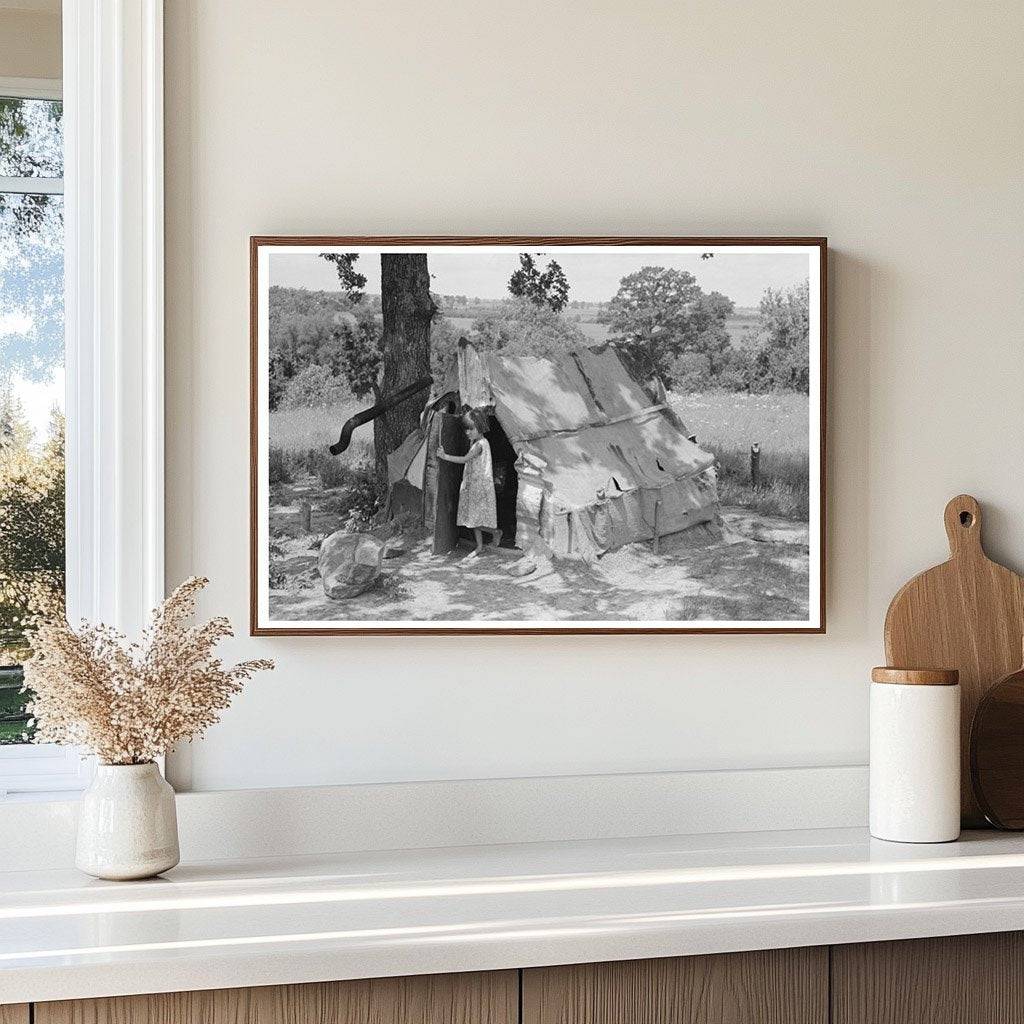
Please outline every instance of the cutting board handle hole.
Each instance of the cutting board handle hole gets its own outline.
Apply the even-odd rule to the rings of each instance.
[[[973,524],[974,520],[974,516],[971,512],[964,510],[959,513],[959,518],[960,524],[966,528],[970,528]]]

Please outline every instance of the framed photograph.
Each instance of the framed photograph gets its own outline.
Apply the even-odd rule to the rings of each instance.
[[[251,633],[284,634],[824,632],[826,247],[825,238],[253,237],[251,245]]]

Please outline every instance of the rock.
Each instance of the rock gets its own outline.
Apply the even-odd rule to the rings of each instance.
[[[537,567],[537,562],[530,558],[522,558],[508,568],[508,573],[514,577],[524,577],[536,571]]]
[[[408,552],[408,547],[404,537],[396,536],[385,542],[383,549],[383,558],[387,559],[392,558],[400,557]]]
[[[332,600],[346,600],[366,592],[380,580],[383,545],[379,540],[367,534],[351,533],[343,530],[334,533],[327,537],[321,546],[318,562],[319,571],[325,595]]]

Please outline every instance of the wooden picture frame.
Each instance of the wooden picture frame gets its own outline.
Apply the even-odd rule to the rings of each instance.
[[[253,636],[428,635],[467,634],[523,635],[565,634],[777,634],[800,633],[823,634],[826,629],[826,498],[827,328],[827,240],[823,237],[743,237],[465,236],[253,236],[250,242],[250,631]],[[506,247],[509,255],[538,253],[541,262],[590,255],[608,260],[648,257],[651,250],[659,250],[664,261],[690,259],[699,254],[703,260],[721,256],[720,264],[748,255],[771,265],[771,255],[807,257],[806,311],[807,325],[807,472],[806,517],[807,586],[806,617],[797,621],[771,619],[759,620],[670,619],[625,621],[620,619],[496,620],[491,617],[451,620],[441,618],[424,620],[310,619],[284,618],[271,613],[270,485],[268,464],[271,460],[269,380],[269,291],[276,286],[270,278],[270,256],[319,256],[323,253],[367,255],[412,253],[434,255],[437,261],[453,255],[503,254]],[[579,428],[577,434],[619,422],[664,417],[685,429],[675,410],[680,403],[667,396],[662,404],[652,404],[636,412],[602,419]],[[624,362],[618,347],[590,341],[582,352],[604,353],[610,348],[618,362]],[[640,485],[631,490],[616,479],[614,497],[641,493]],[[637,532],[637,543],[645,539],[656,549],[659,543],[657,504],[653,540]],[[461,359],[477,346],[460,339],[459,371],[465,371]],[[756,475],[760,456],[755,442],[751,450],[751,475]],[[780,285],[776,293],[780,304],[792,298]],[[318,607],[329,599],[312,597],[304,604]],[[571,523],[574,509],[564,512],[560,505],[557,510]],[[440,389],[436,380],[431,386],[431,401]],[[344,614],[345,601],[331,604]],[[555,555],[552,565],[568,564]],[[722,468],[716,451],[715,474]],[[423,443],[424,451],[431,440],[429,431]],[[538,541],[545,553],[551,552],[544,541]],[[488,365],[494,365],[493,353],[487,353]],[[470,297],[473,302],[498,302]],[[310,576],[309,595],[316,587]],[[774,600],[778,600],[769,588],[764,590]],[[754,494],[757,490],[756,480],[750,481]],[[303,505],[299,514],[310,517]],[[520,586],[510,576],[510,586]],[[747,361],[756,364],[759,355]],[[497,406],[487,406],[493,415]],[[731,338],[732,349],[740,351]],[[761,324],[766,316],[762,306]]]

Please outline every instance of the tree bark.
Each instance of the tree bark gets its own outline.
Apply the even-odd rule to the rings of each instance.
[[[436,309],[429,292],[429,273],[426,253],[392,254],[381,254],[383,333],[383,363],[380,385],[381,397],[386,398],[403,387],[430,374],[430,325]],[[424,391],[376,418],[374,432],[376,476],[382,496],[387,494],[388,480],[387,456],[396,450],[417,427],[429,393]]]

